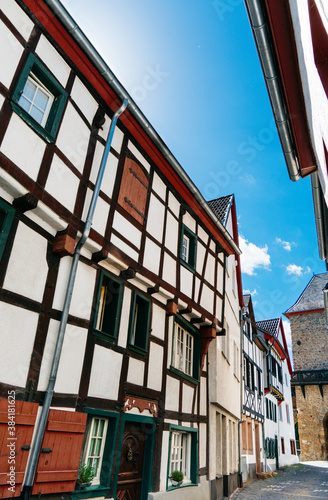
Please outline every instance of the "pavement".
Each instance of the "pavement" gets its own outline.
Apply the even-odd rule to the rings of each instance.
[[[279,469],[274,477],[263,480],[255,480],[245,484],[243,488],[236,490],[230,497],[231,500],[252,500],[256,499],[263,500],[292,500],[323,499],[328,500],[328,462],[323,462],[304,462]]]

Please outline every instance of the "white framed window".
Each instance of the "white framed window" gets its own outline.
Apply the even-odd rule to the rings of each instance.
[[[176,431],[172,431],[171,436],[170,462],[169,465],[169,476],[174,471],[181,471],[184,476],[184,482],[190,482],[190,466],[191,454],[190,456],[191,448],[191,435],[186,432]]]
[[[100,484],[100,475],[107,431],[108,423],[108,419],[100,417],[92,417],[90,421],[88,434],[85,448],[85,452],[83,456],[83,461],[87,466],[91,465],[93,469],[95,476],[93,480],[93,484]]]
[[[190,376],[193,376],[193,364],[194,342],[194,336],[184,329],[176,322],[175,328],[174,341],[173,352],[173,356],[172,363],[173,367],[181,371]]]
[[[183,236],[182,247],[181,258],[186,262],[188,262],[189,251],[190,245],[190,241],[189,237],[185,234]]]
[[[290,405],[286,404],[286,411],[287,423],[290,423],[290,419],[289,406]]]
[[[27,79],[18,103],[33,119],[43,127],[45,126],[54,100],[54,96],[49,91],[33,73],[30,73],[30,75]]]

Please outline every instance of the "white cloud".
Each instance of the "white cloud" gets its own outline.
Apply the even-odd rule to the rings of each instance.
[[[282,238],[276,238],[275,243],[281,245],[285,250],[290,252],[292,246],[295,246],[295,244],[294,242],[290,242],[282,240],[280,239]]]
[[[311,270],[309,267],[305,268],[298,266],[295,264],[288,264],[290,265],[286,266],[286,270],[289,275],[301,276],[301,275],[309,273]]]
[[[257,293],[258,293],[256,289],[254,289],[251,293],[251,291],[247,289],[248,290],[243,290],[243,295],[247,295],[250,294],[252,296],[257,295]]]
[[[241,269],[243,273],[250,275],[255,275],[255,269],[262,268],[269,269],[270,263],[270,256],[268,253],[268,246],[266,245],[263,247],[259,247],[252,243],[248,242],[244,237],[240,236],[239,240],[240,248],[242,252],[241,259]]]

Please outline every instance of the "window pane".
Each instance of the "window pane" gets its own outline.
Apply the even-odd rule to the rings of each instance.
[[[23,90],[23,96],[25,96],[28,100],[32,101],[37,88],[36,84],[35,84],[29,79],[28,79]]]
[[[32,106],[30,110],[30,114],[37,122],[41,124],[42,121],[44,116],[44,113],[36,107],[34,106]]]
[[[28,100],[22,95],[20,98],[19,103],[19,104],[25,111],[29,112],[29,111],[31,107],[31,102]]]
[[[49,102],[49,97],[44,91],[39,88],[35,96],[34,103],[34,104],[44,112],[47,106],[48,100]]]

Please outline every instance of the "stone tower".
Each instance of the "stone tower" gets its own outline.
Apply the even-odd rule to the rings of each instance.
[[[326,460],[328,453],[328,333],[325,315],[323,291],[328,282],[328,273],[314,275],[294,305],[285,312],[291,324],[294,366],[294,371],[291,385],[295,387],[296,406],[298,414],[301,460]]]

